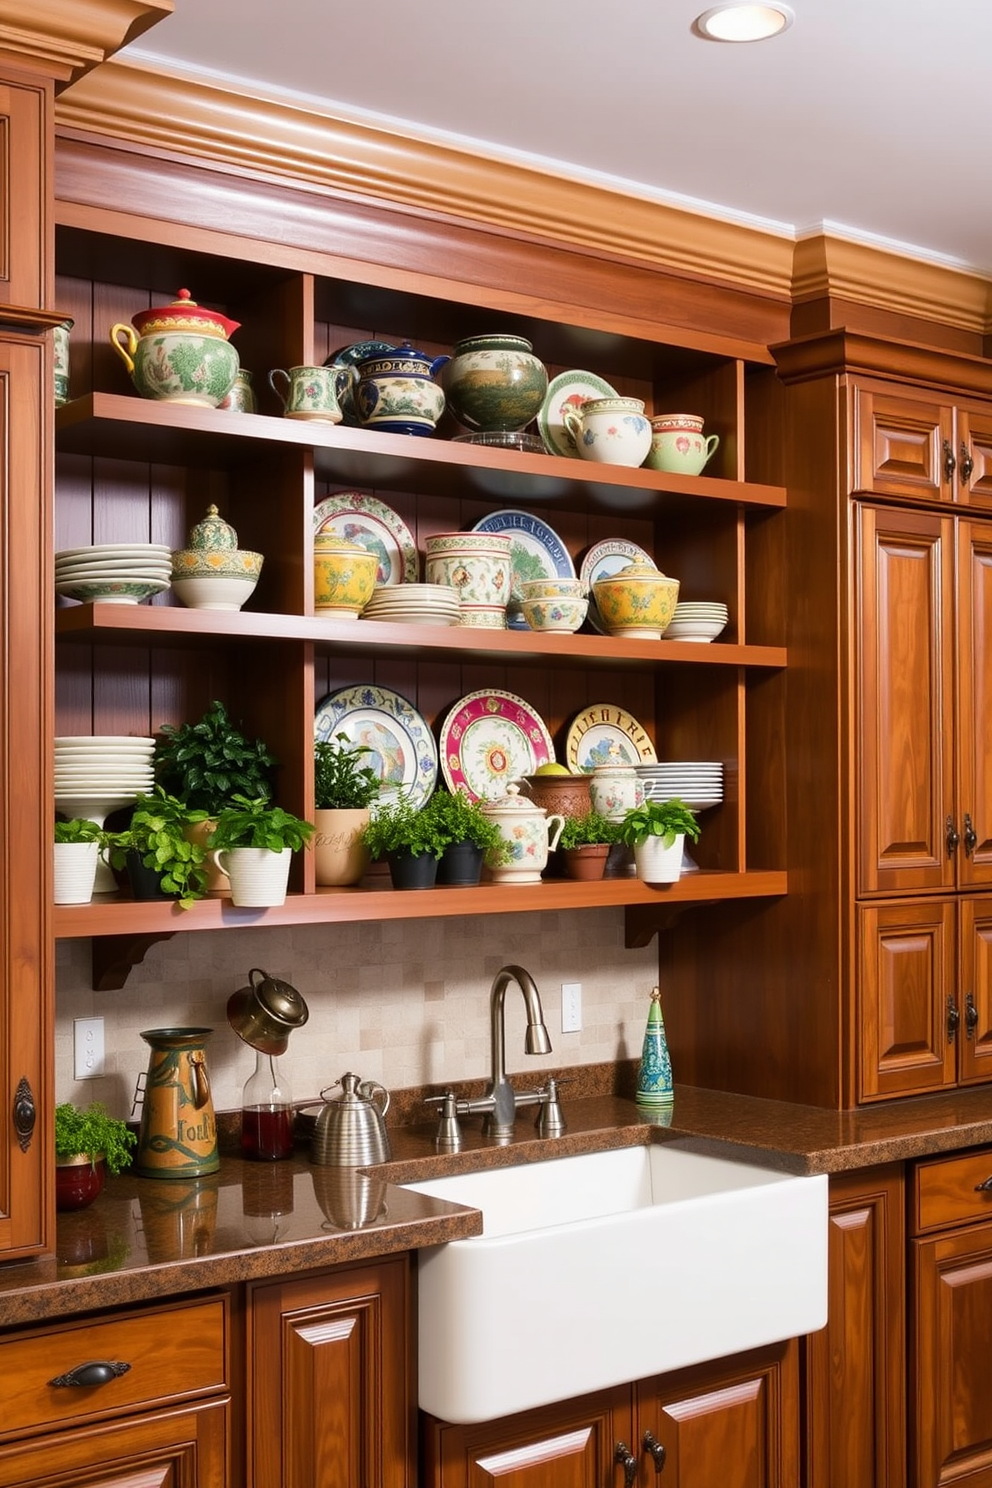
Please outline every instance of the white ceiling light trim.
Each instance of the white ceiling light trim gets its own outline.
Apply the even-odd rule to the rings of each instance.
[[[777,36],[790,27],[794,19],[794,13],[788,5],[772,0],[768,3],[738,3],[733,1],[712,7],[698,17],[691,27],[696,34],[707,40],[738,43],[759,41]]]

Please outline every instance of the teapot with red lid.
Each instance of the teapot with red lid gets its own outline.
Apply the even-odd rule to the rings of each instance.
[[[234,386],[239,369],[239,354],[229,339],[240,325],[218,311],[205,309],[192,299],[188,289],[180,289],[176,300],[167,305],[143,310],[133,316],[131,324],[115,323],[109,333],[111,345],[124,362],[139,395],[153,399],[213,408],[226,398]]]

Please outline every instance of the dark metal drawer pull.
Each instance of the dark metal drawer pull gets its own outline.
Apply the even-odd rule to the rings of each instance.
[[[624,1488],[633,1488],[637,1473],[637,1460],[623,1441],[618,1441],[615,1446],[614,1463],[623,1465],[624,1471]]]
[[[975,1185],[975,1192],[992,1191],[992,1175],[981,1182]]]
[[[73,1368],[66,1373],[52,1379],[48,1382],[51,1387],[95,1387],[104,1385],[128,1372],[132,1366],[127,1362],[90,1361]]]
[[[664,1445],[659,1442],[650,1431],[645,1431],[642,1441],[642,1445],[644,1449],[652,1458],[656,1474],[660,1474],[664,1468],[667,1454]]]

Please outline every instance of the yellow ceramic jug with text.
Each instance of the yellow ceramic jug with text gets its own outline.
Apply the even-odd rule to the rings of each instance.
[[[216,1123],[205,1056],[205,1044],[213,1029],[199,1027],[162,1029],[141,1032],[141,1037],[150,1045],[151,1053],[144,1085],[138,1145],[134,1167],[143,1176],[177,1179],[196,1177],[219,1170]]]

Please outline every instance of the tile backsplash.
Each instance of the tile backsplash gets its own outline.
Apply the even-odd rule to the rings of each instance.
[[[140,1037],[141,1029],[202,1025],[215,1030],[206,1047],[216,1110],[239,1108],[243,1083],[254,1069],[254,1053],[229,1029],[225,1004],[256,966],[296,987],[309,1005],[309,1023],[293,1034],[279,1067],[296,1100],[312,1099],[348,1069],[393,1089],[487,1077],[489,1050],[489,989],[495,972],[505,963],[519,963],[531,973],[540,991],[554,1052],[531,1058],[523,1053],[524,1001],[511,986],[506,999],[507,1066],[510,1072],[553,1070],[563,1066],[607,1063],[639,1056],[652,987],[657,983],[657,947],[625,950],[623,910],[603,909],[576,914],[559,912],[187,933],[154,944],[119,992],[92,990],[89,940],[61,941],[56,952],[56,1094],[58,1101],[102,1099],[114,1115],[129,1117],[137,1076],[147,1068],[149,1048]],[[103,1017],[106,1057],[105,1076],[84,1081],[73,1079],[73,1019]],[[582,983],[582,1031],[561,1033],[561,983]]]

